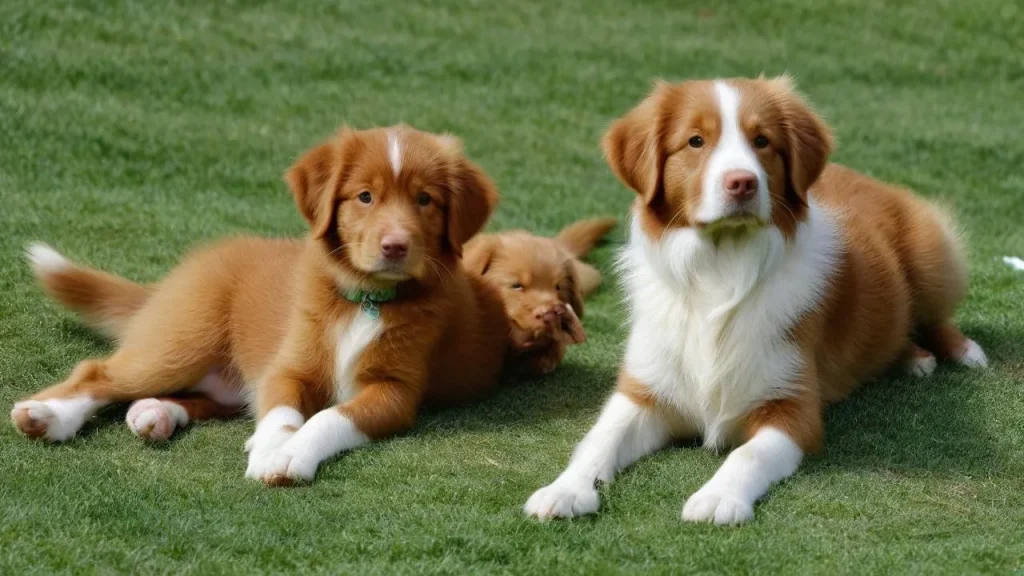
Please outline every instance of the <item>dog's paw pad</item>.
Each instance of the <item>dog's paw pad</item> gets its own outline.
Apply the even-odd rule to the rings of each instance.
[[[556,482],[538,490],[530,497],[524,506],[524,511],[527,515],[543,520],[554,518],[569,518],[597,512],[599,505],[599,495],[595,488],[582,485],[577,486],[561,485]]]
[[[129,409],[126,416],[126,423],[133,433],[143,439],[156,442],[168,440],[172,436],[179,424],[180,411],[184,411],[182,407],[172,402],[159,400],[154,398],[150,398],[135,401]]]
[[[753,504],[743,499],[716,492],[700,490],[686,501],[682,511],[682,519],[691,522],[712,522],[717,525],[738,525],[749,521],[754,518]]]

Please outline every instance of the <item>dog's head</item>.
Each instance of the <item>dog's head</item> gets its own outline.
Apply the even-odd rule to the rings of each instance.
[[[710,231],[725,228],[774,225],[790,238],[808,210],[808,190],[823,170],[833,145],[829,129],[795,91],[788,76],[771,79],[739,79],[685,82],[677,84],[659,83],[644,101],[609,128],[602,142],[606,158],[616,175],[639,195],[641,223],[648,234],[657,237],[668,228],[689,227]]]
[[[350,283],[371,286],[385,286],[408,280],[423,282],[439,279],[461,254],[464,243],[481,229],[490,215],[498,199],[495,187],[489,178],[463,155],[460,142],[455,137],[434,135],[400,125],[361,131],[344,129],[329,141],[309,151],[294,164],[285,175],[299,209],[310,225],[312,237],[320,242],[338,267],[340,276]]]
[[[477,237],[467,245],[465,263],[467,270],[477,275],[499,290],[512,325],[510,338],[513,350],[526,351],[548,346],[582,342],[586,337],[579,319],[583,313],[583,301],[572,256],[557,244],[553,239],[538,237],[521,230]]]

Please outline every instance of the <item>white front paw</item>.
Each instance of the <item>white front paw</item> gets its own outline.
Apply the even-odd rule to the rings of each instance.
[[[249,453],[248,464],[245,477],[262,481],[271,475],[272,467],[275,463],[275,456],[294,432],[281,429],[272,433],[254,434],[245,444],[245,450]]]
[[[597,512],[599,505],[599,495],[593,485],[561,483],[557,481],[550,485],[538,490],[529,498],[524,507],[524,513],[542,520],[553,518],[569,518]]]
[[[689,498],[684,505],[682,512],[682,519],[691,522],[712,522],[717,525],[738,525],[754,519],[753,503],[742,497],[711,486],[705,486]]]
[[[270,455],[268,462],[261,480],[266,484],[272,486],[287,486],[299,483],[313,481],[318,467],[316,459],[309,457],[301,447],[297,448],[289,443]]]
[[[253,442],[251,438],[246,445],[250,452],[246,477],[260,481],[269,486],[289,486],[297,483],[313,481],[318,467],[319,461],[308,454],[308,450],[294,442],[283,442],[278,446],[272,446],[260,445],[259,441]]]

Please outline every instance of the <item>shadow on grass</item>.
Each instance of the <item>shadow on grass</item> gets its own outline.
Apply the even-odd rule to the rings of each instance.
[[[617,367],[597,368],[588,365],[565,362],[550,376],[529,378],[504,378],[502,384],[494,393],[481,402],[464,407],[428,409],[421,417],[415,431],[501,430],[510,427],[521,427],[547,420],[573,418],[587,413],[596,415],[610,392],[616,377]]]

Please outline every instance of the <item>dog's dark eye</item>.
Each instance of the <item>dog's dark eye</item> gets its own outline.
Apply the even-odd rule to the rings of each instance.
[[[431,202],[431,196],[425,192],[421,192],[418,197],[417,200],[419,206],[424,207],[428,206]]]
[[[556,287],[556,291],[560,291],[561,290],[561,286],[560,284],[556,284],[555,289]]]
[[[522,283],[516,282],[510,286],[511,289],[516,290],[521,290],[523,287]]]
[[[757,135],[753,141],[755,148],[762,149],[767,147],[770,143],[767,137],[763,135]]]
[[[372,199],[372,194],[368,191],[362,191],[357,197],[359,201],[365,204],[371,203]]]
[[[690,138],[688,142],[689,146],[696,148],[701,148],[704,144],[704,140],[700,135],[695,135]]]

